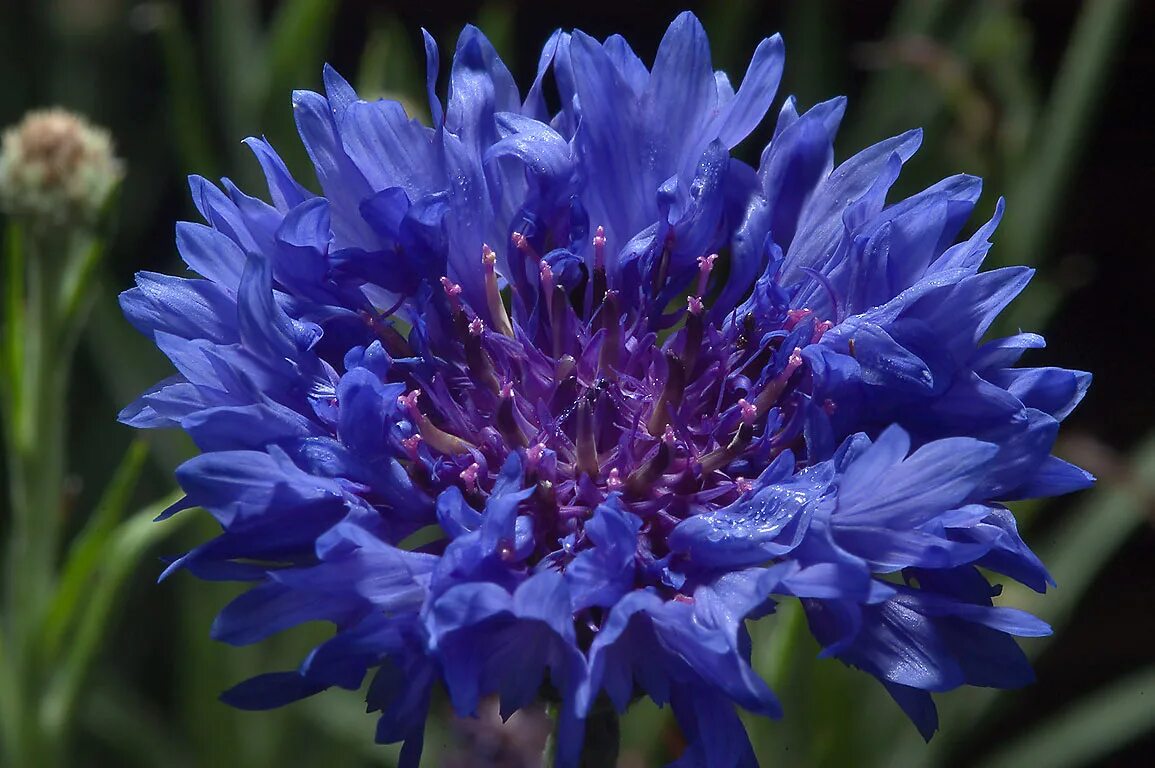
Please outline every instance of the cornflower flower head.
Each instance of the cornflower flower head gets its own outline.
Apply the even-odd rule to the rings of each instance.
[[[203,452],[177,470],[187,507],[208,509],[223,532],[172,563],[203,578],[246,580],[254,586],[222,610],[212,634],[227,643],[248,644],[305,621],[328,620],[336,631],[294,670],[259,675],[224,694],[237,707],[270,708],[335,686],[354,689],[375,669],[367,694],[382,742],[404,741],[403,764],[417,765],[433,685],[443,686],[459,715],[475,714],[484,695],[497,694],[503,716],[546,698],[558,703],[558,765],[578,765],[587,717],[644,696],[671,707],[689,743],[678,765],[757,765],[734,705],[765,716],[781,714],[773,692],[752,669],[746,621],[770,614],[779,600],[798,599],[824,652],[877,677],[928,739],[938,724],[930,694],[967,684],[1012,688],[1032,678],[1013,636],[1046,634],[1044,622],[1000,606],[980,567],[1043,590],[1050,579],[1002,501],[1066,493],[1090,484],[1086,472],[1049,455],[1059,423],[1082,397],[1089,375],[1061,369],[1014,367],[1042,338],[1028,333],[983,342],[994,317],[1030,280],[1027,268],[978,271],[1004,206],[968,239],[955,243],[981,192],[978,178],[955,175],[903,201],[887,202],[888,190],[921,140],[917,130],[877,144],[834,167],[832,142],[846,102],[838,98],[802,111],[787,98],[757,170],[730,156],[771,108],[784,60],[779,37],[761,42],[738,89],[712,68],[704,30],[690,13],[670,26],[649,69],[617,35],[600,42],[580,32],[553,34],[525,96],[480,31],[466,28],[453,56],[447,105],[437,98],[438,49],[426,34],[430,128],[390,101],[365,102],[331,69],[324,70],[325,94],[295,92],[292,107],[323,194],[298,184],[266,141],[248,140],[268,180],[267,201],[193,177],[192,195],[207,224],[178,224],[177,247],[199,279],[144,273],[121,300],[128,318],[166,353],[179,371],[122,412],[128,425],[184,428]],[[548,78],[561,101],[552,113],[543,96]]]

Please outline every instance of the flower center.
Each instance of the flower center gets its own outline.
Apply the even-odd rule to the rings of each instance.
[[[523,236],[514,235],[514,253],[536,262],[537,291],[531,297],[517,297],[525,307],[514,322],[498,287],[495,253],[485,246],[481,260],[486,280],[486,321],[464,300],[462,288],[447,277],[440,278],[453,328],[451,345],[436,352],[440,364],[431,375],[411,375],[414,388],[398,400],[415,432],[405,443],[413,481],[433,494],[455,484],[474,508],[482,509],[510,452],[524,450],[524,486],[536,489],[522,505],[535,517],[535,558],[557,551],[560,539],[581,531],[584,521],[613,493],[643,521],[640,544],[656,558],[666,555],[666,536],[677,523],[692,514],[731,503],[750,490],[750,483],[782,450],[801,447],[800,401],[810,380],[795,338],[805,333],[807,343],[830,326],[815,322],[809,310],[785,310],[770,326],[756,327],[751,314],[711,318],[707,298],[716,254],[702,257],[684,298],[656,312],[641,302],[619,302],[619,288],[609,284],[604,264],[605,235],[600,227],[594,239],[595,269],[563,283],[549,262],[536,256]]]

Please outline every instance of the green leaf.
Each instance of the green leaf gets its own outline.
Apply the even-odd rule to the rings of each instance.
[[[673,724],[671,710],[667,707],[659,707],[648,697],[644,697],[630,705],[622,717],[621,725],[623,758],[636,757],[635,763],[646,765],[662,765],[668,762],[670,757],[665,740]]]
[[[332,37],[333,25],[339,3],[328,0],[290,0],[279,5],[262,40],[264,55],[252,64],[260,79],[255,83],[252,99],[256,106],[253,117],[258,123],[242,125],[242,135],[263,135],[276,147],[287,166],[300,179],[312,178],[313,170],[307,153],[297,136],[289,97],[293,90],[320,83],[327,48]],[[257,186],[263,185],[263,177],[250,157],[248,148],[235,142],[236,157],[234,163],[245,182]]]
[[[1065,768],[1101,764],[1103,758],[1155,729],[1155,665],[1129,675],[1125,679],[1081,699],[1022,738],[983,763],[988,768],[1018,768],[1022,766],[1046,766],[1050,768]]]
[[[220,111],[225,135],[235,142],[235,138],[259,131],[263,104],[263,96],[269,83],[265,42],[260,23],[260,11],[257,0],[213,0],[209,5],[207,42],[209,47],[207,60],[216,78],[219,89]],[[236,143],[232,143],[234,167],[241,150]]]
[[[338,4],[329,0],[290,0],[281,5],[269,28],[266,58],[269,76],[264,95],[267,106],[271,100],[277,103],[294,88],[319,76],[321,62],[330,37]]]
[[[514,24],[516,13],[515,6],[507,0],[491,0],[482,5],[477,15],[476,24],[484,33],[494,47],[498,54],[510,67],[514,67],[517,50],[514,37]]]
[[[102,261],[106,250],[106,240],[102,237],[91,237],[77,236],[60,277],[56,304],[60,329],[60,342],[69,354],[73,351],[88,308],[97,295],[91,290],[96,272]]]
[[[110,748],[117,757],[115,765],[123,767],[154,768],[159,765],[168,768],[195,768],[186,746],[178,741],[172,732],[172,723],[166,720],[153,699],[148,698],[123,680],[114,678],[103,670],[94,670],[92,682],[86,688],[83,704],[77,715],[80,726]]]
[[[409,115],[429,122],[423,87],[425,80],[413,43],[418,39],[412,36],[412,32],[393,15],[383,14],[375,18],[361,58],[361,62],[356,81],[358,91],[363,99],[386,97],[400,100]]]
[[[0,631],[0,733],[3,737],[0,741],[0,756],[7,756],[7,765],[19,756],[20,728],[23,704],[22,700],[22,688],[14,659],[7,646],[5,632]]]
[[[1050,98],[1038,123],[1026,162],[1016,174],[1015,184],[1008,193],[1008,216],[1000,232],[1000,247],[991,254],[998,260],[1035,264],[1046,250],[1055,231],[1053,221],[1062,204],[1072,176],[1086,144],[1086,135],[1099,115],[1098,104],[1120,48],[1119,43],[1133,4],[1130,0],[1097,0],[1084,3],[1066,51]],[[1007,322],[1016,327],[1039,327],[1046,307],[1020,303],[1013,307]]]
[[[348,750],[345,754],[351,756],[355,754],[361,759],[372,765],[396,765],[401,744],[383,745],[375,743],[366,737],[366,733],[372,731],[377,713],[366,713],[365,697],[368,687],[366,682],[359,693],[348,691],[330,691],[325,696],[307,699],[292,708],[300,726],[314,728],[336,744],[341,744]],[[440,723],[432,717],[427,727],[426,748],[423,752],[424,760],[437,765],[434,759],[449,738],[448,734],[438,732]],[[429,731],[437,736],[431,740]]]
[[[749,625],[752,644],[752,666],[766,681],[772,690],[781,697],[788,696],[791,689],[789,680],[791,671],[799,665],[809,664],[812,660],[801,658],[801,641],[805,626],[803,609],[799,601],[780,601],[773,615]],[[753,747],[760,760],[766,764],[786,765],[782,758],[790,736],[782,732],[780,723],[743,712],[742,714]]]
[[[830,94],[844,92],[840,76],[844,70],[840,57],[846,46],[840,25],[829,22],[838,13],[829,0],[810,0],[804,3],[792,3],[785,6],[786,12],[784,37],[790,47],[790,65],[784,73],[788,78],[786,90],[795,95],[804,107],[829,98]]]
[[[170,133],[179,156],[179,166],[211,177],[219,175],[220,164],[211,134],[210,110],[204,97],[206,90],[200,74],[193,38],[185,27],[178,7],[172,1],[155,5],[153,24],[159,39],[165,73]]]
[[[110,540],[127,509],[148,456],[148,447],[141,439],[131,444],[84,528],[74,540],[65,559],[58,586],[45,620],[42,645],[43,657],[47,660],[55,659],[65,638],[82,611],[94,578],[109,555]]]
[[[179,530],[191,516],[181,515],[163,523],[153,522],[157,516],[183,496],[182,492],[176,492],[143,509],[120,524],[102,549],[101,566],[88,586],[83,611],[63,658],[51,680],[41,704],[40,718],[47,732],[60,732],[71,719],[78,694],[81,690],[92,662],[102,643],[114,608],[122,592],[122,587],[130,574],[134,573],[143,555],[162,540]]]
[[[749,59],[751,38],[757,39],[761,38],[750,33],[757,28],[755,16],[761,4],[752,0],[729,0],[723,3],[711,3],[704,7],[703,23],[708,31],[713,62],[716,68],[726,72],[734,79],[741,76]]]
[[[842,142],[845,146],[858,148],[872,144],[912,125],[925,125],[929,120],[929,114],[942,105],[921,75],[907,67],[891,66],[878,72],[870,78],[861,98],[853,108],[852,119],[844,130]],[[893,13],[885,38],[889,42],[931,37],[951,6],[946,0],[905,0]],[[911,116],[916,113],[924,118],[911,122]]]

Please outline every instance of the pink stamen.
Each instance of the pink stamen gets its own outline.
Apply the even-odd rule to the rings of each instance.
[[[514,395],[514,390],[512,382],[508,381],[503,383],[500,390],[499,395],[502,399],[511,399]]]
[[[421,393],[421,389],[413,389],[408,393],[398,397],[397,402],[406,412],[411,417],[415,419],[422,416],[417,406],[417,401]]]
[[[611,491],[616,491],[621,489],[624,484],[623,480],[621,479],[619,469],[615,467],[610,470],[607,480],[607,488]]]
[[[533,470],[537,468],[543,457],[545,449],[544,444],[538,443],[527,449],[527,457],[528,469]]]
[[[747,424],[751,424],[757,416],[758,412],[757,406],[749,402],[745,399],[739,399],[738,404],[740,410],[742,421]]]
[[[812,339],[812,343],[816,343],[821,339],[823,335],[833,327],[833,323],[828,319],[816,324]]]
[[[704,305],[700,296],[689,296],[687,299],[687,308],[690,313],[696,316],[700,316],[704,310]]]
[[[522,253],[527,257],[535,260],[540,258],[524,234],[515,231],[511,237],[512,242],[516,249]]]
[[[673,597],[673,601],[686,604],[693,605],[694,601],[693,597],[679,593]]]
[[[480,337],[484,331],[485,325],[481,319],[476,317],[470,321],[468,329],[471,335],[475,337]]]
[[[595,251],[595,268],[604,268],[605,260],[605,252],[606,240],[604,227],[599,225],[596,230],[593,240],[593,244]]]
[[[475,449],[473,445],[460,437],[447,433],[434,425],[418,408],[417,401],[421,393],[421,389],[414,389],[405,395],[399,396],[397,400],[399,406],[403,408],[424,441],[434,450],[453,455]]]
[[[739,493],[740,494],[744,494],[753,490],[753,482],[741,476],[735,477],[735,486]]]
[[[757,396],[754,403],[760,410],[764,412],[773,406],[786,387],[790,378],[802,364],[801,348],[796,347],[789,356],[787,364],[783,369]]]
[[[441,284],[451,304],[452,308],[456,311],[461,311],[461,307],[460,296],[463,290],[461,286],[452,282],[446,275],[440,278]]]
[[[786,322],[785,326],[786,330],[792,330],[800,322],[813,313],[811,309],[805,308],[800,309],[792,309],[787,311]]]
[[[553,274],[552,269],[548,262],[542,259],[539,263],[539,275],[542,282],[543,289],[552,294],[553,282]]]
[[[415,434],[401,441],[410,459],[416,461],[419,457],[418,451],[423,439],[420,434]]]
[[[664,430],[661,440],[668,446],[672,447],[676,442],[676,436],[671,425],[667,423]]]
[[[475,462],[458,474],[465,485],[467,491],[472,492],[477,491],[478,487],[477,483],[480,470],[479,464]]]
[[[497,255],[486,243],[482,245],[482,260],[485,277],[486,300],[494,329],[505,336],[512,338],[514,334],[507,310],[501,296],[496,269]]]
[[[705,257],[698,257],[697,261],[699,268],[699,275],[696,293],[699,297],[704,295],[708,279],[714,264],[718,258],[718,254],[712,254]]]
[[[795,347],[793,351],[788,359],[788,363],[783,375],[791,375],[796,369],[802,365],[801,348]]]
[[[552,302],[554,290],[554,282],[552,269],[548,263],[544,259],[539,262],[539,275],[546,305],[548,309],[552,312]]]

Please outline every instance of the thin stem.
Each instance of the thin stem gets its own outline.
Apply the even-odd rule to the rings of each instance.
[[[55,592],[60,541],[63,527],[66,460],[67,386],[79,312],[69,312],[60,291],[62,277],[85,240],[75,232],[28,228],[10,251],[8,278],[17,280],[20,288],[10,291],[4,338],[6,430],[9,490],[12,522],[5,566],[7,575],[4,678],[12,693],[5,692],[4,707],[15,721],[6,728],[6,743],[17,764],[51,767],[60,764],[66,751],[65,731],[41,720],[39,703],[45,679],[53,667],[41,641],[47,612]]]

